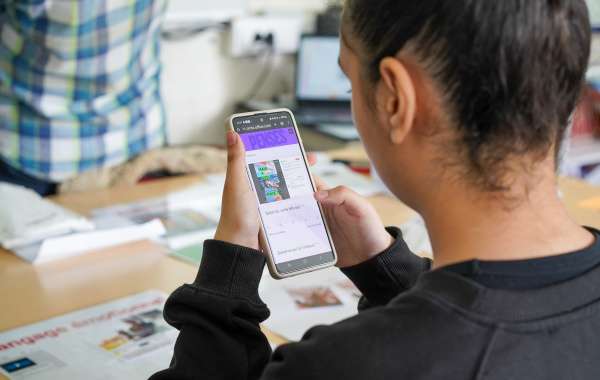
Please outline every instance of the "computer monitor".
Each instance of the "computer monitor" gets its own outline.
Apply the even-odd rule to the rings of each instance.
[[[351,95],[350,91],[351,87],[350,83],[340,68],[338,64],[340,45],[339,37],[333,36],[322,36],[308,35],[302,37],[300,44],[297,63],[296,98],[299,103],[310,101],[311,102],[332,102],[349,103],[351,99]]]

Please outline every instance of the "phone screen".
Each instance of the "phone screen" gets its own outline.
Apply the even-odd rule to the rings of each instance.
[[[247,167],[250,181],[257,198],[264,231],[278,272],[283,274],[296,272],[305,269],[324,265],[335,260],[332,245],[324,223],[324,219],[318,204],[314,198],[314,190],[309,171],[290,112],[284,111],[233,118],[233,129],[239,134],[245,146]]]

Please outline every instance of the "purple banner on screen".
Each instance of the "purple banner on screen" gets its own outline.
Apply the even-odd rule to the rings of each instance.
[[[251,151],[276,147],[289,145],[298,144],[298,140],[294,128],[285,128],[281,129],[274,129],[265,131],[245,133],[241,133],[240,136],[244,144],[247,151]]]

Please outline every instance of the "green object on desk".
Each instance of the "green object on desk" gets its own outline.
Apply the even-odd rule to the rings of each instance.
[[[171,256],[186,262],[192,264],[199,266],[202,258],[203,252],[203,244],[199,244],[197,245],[193,245],[170,253]]]

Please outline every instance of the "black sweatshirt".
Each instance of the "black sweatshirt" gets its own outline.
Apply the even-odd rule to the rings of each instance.
[[[430,271],[430,261],[416,256],[408,250],[397,229],[390,229],[397,239],[392,247],[368,262],[343,271],[364,293],[359,315],[337,324],[312,328],[300,342],[279,347],[273,354],[258,324],[269,316],[269,310],[260,300],[257,289],[266,262],[259,252],[217,241],[206,241],[204,255],[196,281],[175,291],[166,304],[165,319],[181,331],[170,368],[153,376],[153,380],[176,379],[266,379],[270,380],[319,379],[383,379],[487,379],[559,380],[600,379],[600,269],[591,258],[600,256],[600,232],[593,231],[597,238],[593,247],[571,255],[571,270],[560,270],[568,280],[556,284],[557,276],[542,280],[543,287],[530,288],[536,281],[507,290],[483,286],[487,281],[498,286],[498,277],[511,276],[510,271],[494,272],[497,267],[478,262]],[[583,273],[581,256],[587,258],[589,267]],[[515,262],[521,269],[532,262]],[[527,274],[517,273],[515,278]]]

